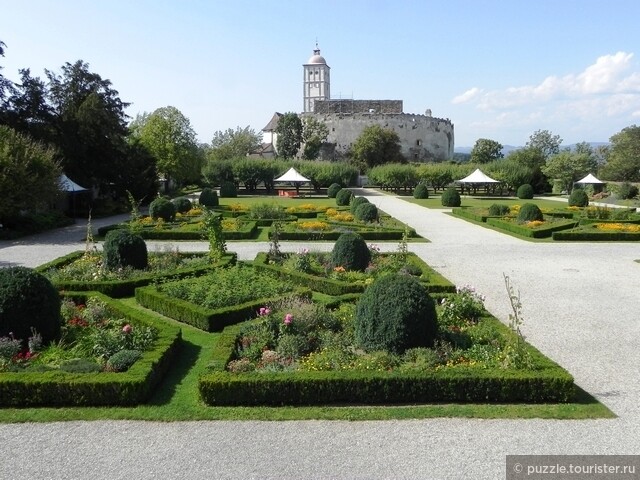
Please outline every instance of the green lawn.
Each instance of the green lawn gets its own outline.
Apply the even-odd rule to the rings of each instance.
[[[525,203],[533,203],[542,209],[556,209],[566,207],[568,203],[542,199],[522,200],[515,197],[501,197],[463,196],[461,207],[486,208],[495,203],[511,206],[517,204],[522,205]],[[442,209],[451,207],[443,207],[439,196],[431,196],[427,199],[416,199],[412,197],[398,197],[404,200],[427,208]]]

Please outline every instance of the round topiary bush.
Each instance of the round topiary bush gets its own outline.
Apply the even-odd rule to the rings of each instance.
[[[110,270],[115,270],[119,268],[131,267],[135,269],[145,269],[148,265],[148,254],[146,244],[142,237],[123,229],[110,230],[106,235],[103,247],[104,266]]]
[[[421,347],[432,347],[438,330],[435,303],[423,285],[416,278],[405,275],[391,274],[379,278],[365,290],[356,307],[355,326],[355,337],[358,344],[367,351],[383,350],[395,353],[403,353],[406,349]]]
[[[586,207],[589,205],[589,201],[588,196],[584,189],[580,188],[574,188],[569,197],[568,201],[568,205],[571,206],[582,207]]]
[[[517,190],[517,197],[520,199],[533,199],[534,193],[533,187],[529,184],[522,184]]]
[[[369,203],[369,200],[365,197],[352,197],[350,202],[349,205],[351,214],[355,215],[356,210],[360,205],[365,203]]]
[[[364,271],[367,267],[371,259],[371,254],[367,245],[363,238],[357,234],[352,232],[348,232],[340,235],[335,243],[332,251],[331,260],[334,267],[342,267],[347,270],[352,271]]]
[[[528,203],[523,205],[522,206],[518,214],[517,221],[521,223],[525,222],[534,221],[543,221],[543,216],[542,212],[538,206],[534,204]]]
[[[441,205],[448,207],[460,207],[461,203],[461,198],[456,188],[449,188],[442,194],[441,199]]]
[[[175,217],[176,212],[176,208],[174,204],[170,201],[163,197],[159,197],[152,201],[149,207],[149,213],[152,218],[156,219],[161,218],[165,221],[172,221]]]
[[[237,190],[235,184],[232,182],[224,182],[221,184],[220,191],[220,197],[223,198],[233,198],[237,197]]]
[[[24,267],[9,267],[0,269],[0,337],[6,337],[12,334],[13,338],[21,340],[26,348],[28,338],[33,335],[32,329],[42,336],[43,344],[59,337],[62,323],[60,314],[61,302],[58,292],[48,279],[41,274],[31,269]]]
[[[172,202],[174,205],[177,212],[184,213],[188,212],[192,207],[192,203],[188,198],[184,197],[178,197],[174,199],[173,198]]]
[[[369,223],[376,222],[378,221],[379,212],[377,207],[373,204],[366,202],[367,203],[362,203],[355,209],[354,217],[358,220]]]
[[[339,206],[345,206],[349,205],[352,197],[353,197],[353,193],[349,190],[345,188],[342,188],[336,195],[336,204]]]
[[[427,185],[423,183],[419,183],[415,188],[413,194],[414,198],[419,199],[425,199],[429,198],[429,193]]]
[[[327,189],[327,194],[328,198],[336,198],[337,193],[342,189],[341,185],[337,183],[332,183]]]
[[[500,204],[492,204],[489,208],[488,212],[490,216],[504,216],[509,214],[510,212],[510,207],[506,205]]]
[[[206,187],[201,192],[199,198],[199,204],[208,207],[215,207],[219,205],[219,201],[218,197],[217,192],[210,188]]]

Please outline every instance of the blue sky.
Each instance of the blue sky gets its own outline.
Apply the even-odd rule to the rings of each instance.
[[[565,145],[581,141],[605,141],[623,128],[640,122],[640,3],[636,0],[484,0],[401,0],[251,1],[247,0],[217,1],[116,0],[102,1],[51,0],[0,1],[0,39],[6,43],[5,57],[0,59],[4,76],[17,81],[19,68],[29,67],[33,75],[44,77],[44,68],[58,72],[65,62],[87,61],[92,71],[112,81],[122,100],[133,103],[126,112],[131,116],[171,104],[188,117],[201,142],[209,142],[215,131],[249,125],[259,131],[275,112],[302,111],[302,66],[312,54],[316,39],[331,69],[331,92],[333,97],[404,100],[404,112],[420,114],[430,107],[435,117],[448,118],[454,122],[456,146],[472,146],[478,138],[489,138],[507,145],[523,145],[534,130],[547,129],[562,137]]]

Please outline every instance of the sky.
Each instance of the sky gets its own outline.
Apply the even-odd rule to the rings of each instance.
[[[6,44],[2,75],[17,82],[19,68],[31,68],[31,75],[45,78],[44,69],[60,73],[62,65],[83,59],[91,71],[110,81],[128,107],[129,117],[170,105],[179,109],[190,121],[200,142],[210,142],[216,131],[248,126],[260,132],[275,112],[302,112],[302,66],[312,54],[316,41],[331,70],[331,97],[338,98],[403,100],[405,113],[423,114],[430,108],[434,117],[449,118],[455,125],[455,147],[470,147],[480,138],[489,138],[505,145],[522,146],[536,130],[548,130],[562,138],[564,146],[583,141],[604,142],[627,126],[640,123],[640,3],[636,0],[368,0],[264,0],[197,1],[139,0],[82,1],[78,0],[0,0],[0,40]]]

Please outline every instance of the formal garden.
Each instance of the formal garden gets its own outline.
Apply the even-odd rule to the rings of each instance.
[[[158,420],[215,419],[294,419],[317,418],[350,419],[419,418],[438,416],[589,418],[612,416],[611,412],[575,385],[570,374],[525,341],[519,329],[523,323],[519,293],[505,276],[505,293],[514,311],[505,325],[485,310],[482,297],[472,286],[452,284],[408,249],[411,230],[399,227],[396,251],[385,254],[355,226],[374,222],[382,216],[365,200],[335,198],[294,204],[295,210],[270,204],[268,215],[278,227],[271,233],[268,250],[258,254],[253,261],[240,261],[227,249],[223,221],[268,211],[263,202],[248,202],[244,207],[189,205],[184,214],[202,208],[203,234],[210,244],[208,253],[186,255],[175,250],[148,253],[140,226],[146,217],[132,215],[128,226],[107,230],[101,251],[90,247],[33,270],[17,266],[0,270],[0,330],[0,410],[7,421],[122,418]],[[283,252],[280,241],[289,222],[322,221],[341,215],[344,226],[330,252],[316,252],[311,245],[296,252]]]

